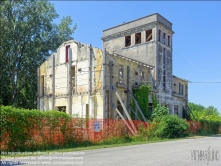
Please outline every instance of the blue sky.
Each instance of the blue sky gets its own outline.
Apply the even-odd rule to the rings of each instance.
[[[189,83],[189,101],[194,103],[203,105],[207,107],[212,105],[218,109],[221,114],[221,2],[215,2],[202,1],[198,2],[186,1],[179,2],[171,1],[168,2],[164,1],[159,2],[157,1],[120,1],[103,1],[105,2],[97,1],[82,1],[51,1],[60,17],[54,22],[58,23],[63,16],[71,16],[73,23],[77,23],[77,28],[73,36],[75,40],[100,48],[102,48],[102,43],[101,39],[103,30],[147,15],[157,12],[173,23],[173,30],[175,33],[173,37],[173,75],[189,80],[193,83]],[[208,82],[206,83],[194,83],[195,82]]]

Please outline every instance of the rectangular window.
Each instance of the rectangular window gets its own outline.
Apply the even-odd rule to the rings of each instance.
[[[129,47],[131,44],[131,35],[127,36],[125,36],[125,47]]]
[[[158,33],[158,41],[162,42],[161,41],[161,30],[159,30]]]
[[[179,94],[182,95],[183,95],[183,84],[179,83]]]
[[[152,29],[148,30],[146,30],[146,42],[150,41],[151,39],[152,41]]]
[[[166,41],[166,33],[163,33],[163,42],[165,45]]]
[[[124,78],[123,80],[124,76],[123,73],[124,75],[123,70],[123,66],[121,64],[119,67],[119,82],[122,83],[124,82]]]
[[[153,111],[153,103],[149,103],[148,108],[148,110],[151,114]]]
[[[141,42],[141,31],[140,33],[136,33],[135,36],[135,44],[140,44]]]
[[[66,48],[66,56],[65,61],[67,64],[69,57],[69,51],[70,45],[67,45]]]
[[[174,115],[179,115],[178,112],[178,105],[174,105]]]
[[[170,47],[170,36],[168,34],[168,47]]]
[[[163,90],[166,90],[166,76],[164,74],[163,79]]]

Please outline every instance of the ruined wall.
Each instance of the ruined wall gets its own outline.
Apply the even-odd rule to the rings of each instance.
[[[53,74],[53,55],[48,58],[40,67],[39,71],[40,87],[38,91],[41,93],[39,110],[48,110],[57,109],[60,107],[66,107],[65,111],[70,114],[76,117],[84,117],[103,118],[103,108],[102,89],[103,73],[102,75],[103,67],[103,58],[102,51],[97,48],[94,48],[88,45],[71,40],[64,43],[57,49],[57,54],[54,54],[55,65]],[[66,51],[68,44],[70,47],[70,52],[68,56],[71,56],[72,61],[70,62],[66,62]],[[69,97],[70,93],[69,90],[71,91],[72,98],[69,102]],[[73,82],[71,88],[70,87],[69,81]],[[53,80],[54,82],[54,95],[53,92]],[[69,67],[70,63],[72,67],[70,71]],[[71,110],[69,107],[69,103],[71,103]],[[45,87],[43,92],[42,87]],[[52,106],[54,101],[54,107]]]
[[[127,78],[127,66],[131,67],[130,68],[130,73],[129,88],[132,93],[132,87],[136,85],[137,86],[139,86],[142,82],[146,84],[152,85],[152,83],[151,68],[142,63],[140,63],[136,61],[129,60],[124,57],[119,55],[107,54],[107,64],[108,64],[106,72],[107,80],[107,85],[110,85],[110,79],[112,79],[113,85],[116,89],[116,90],[119,94],[125,106],[127,107],[127,95],[128,94],[123,91],[127,89],[127,83],[128,85]],[[117,101],[118,99],[115,91],[113,91],[112,96],[112,102],[117,108]],[[114,65],[113,68],[113,75],[110,74],[110,61],[112,61]],[[118,116],[114,108],[112,109],[114,117]],[[123,79],[120,79],[121,77],[119,70],[123,71]],[[109,91],[109,86],[107,88]],[[137,83],[139,84],[134,84]]]

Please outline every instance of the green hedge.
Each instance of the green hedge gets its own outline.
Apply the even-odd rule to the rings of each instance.
[[[202,127],[200,131],[199,130],[199,134],[217,134],[219,133],[219,129],[221,126],[221,122],[216,120],[200,119],[199,122],[201,123]]]
[[[64,119],[65,122],[61,129],[61,132],[65,132],[66,126],[68,121],[71,117],[67,114],[62,112],[54,111],[48,111],[42,112],[44,111],[34,110],[20,109],[9,106],[1,106],[0,109],[0,142],[4,141],[3,139],[8,136],[7,149],[10,150],[26,150],[32,147],[27,147],[29,146],[33,146],[37,144],[38,143],[31,142],[32,138],[32,135],[30,131],[33,129],[37,129],[39,130],[46,126],[50,127],[50,130],[54,128],[59,126],[59,119]],[[7,134],[7,136],[4,135]]]

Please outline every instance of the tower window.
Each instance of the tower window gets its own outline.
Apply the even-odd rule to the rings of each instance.
[[[152,29],[148,30],[146,32],[146,42],[150,41],[151,39],[152,41]]]
[[[141,31],[140,33],[136,33],[135,36],[135,44],[140,44],[141,42]]]
[[[159,30],[158,33],[158,41],[161,41],[161,30]]]
[[[170,47],[170,36],[168,34],[168,47]]]
[[[125,36],[125,47],[127,47],[131,45],[131,35],[127,36]]]
[[[165,45],[166,41],[166,33],[163,33],[163,42]]]

